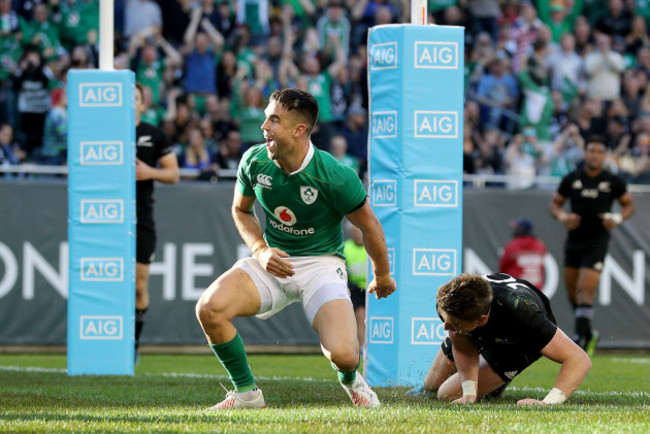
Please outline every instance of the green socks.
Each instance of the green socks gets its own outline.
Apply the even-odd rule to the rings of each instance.
[[[252,390],[257,387],[251,370],[247,360],[244,344],[238,332],[233,339],[229,342],[209,345],[211,349],[229,374],[230,379],[234,386],[237,392],[244,392]]]
[[[357,371],[356,369],[350,372],[341,372],[331,361],[331,365],[333,368],[337,373],[339,380],[342,384],[348,385],[348,386],[353,384],[356,378]]]

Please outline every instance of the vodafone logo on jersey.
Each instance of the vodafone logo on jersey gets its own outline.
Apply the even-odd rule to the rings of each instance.
[[[285,206],[279,206],[274,209],[274,214],[279,221],[283,224],[287,226],[293,226],[297,221],[295,214],[291,210]]]
[[[291,227],[296,224],[297,220],[296,216],[290,209],[285,206],[279,206],[274,209],[274,215],[277,220],[269,218],[268,223],[275,229],[288,234],[299,236],[314,235],[316,230],[312,227],[300,229]]]

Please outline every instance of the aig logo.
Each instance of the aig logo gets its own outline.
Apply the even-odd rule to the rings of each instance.
[[[258,185],[263,188],[270,189],[271,189],[272,179],[273,178],[269,175],[263,174],[258,174],[256,180],[257,178],[257,185]]]
[[[378,111],[372,113],[371,119],[372,137],[377,138],[393,138],[397,137],[397,111]]]
[[[424,138],[458,138],[458,113],[453,111],[414,111],[415,132],[414,136]]]
[[[435,345],[439,344],[448,336],[444,328],[444,323],[438,318],[412,318],[411,323],[411,344],[416,345]]]
[[[123,336],[123,317],[119,316],[80,316],[80,339],[85,340],[120,340]]]
[[[376,180],[372,182],[371,191],[372,201],[372,205],[377,207],[384,206],[397,206],[397,201],[396,197],[397,191],[397,181],[393,179],[386,180]]]
[[[414,207],[458,207],[458,181],[452,180],[414,180]]]
[[[450,42],[433,42],[415,41],[415,68],[428,69],[458,69],[458,44]]]
[[[379,344],[392,344],[394,339],[394,321],[393,317],[369,317],[369,337],[370,343]]]
[[[107,282],[122,281],[123,277],[124,265],[123,258],[81,258],[81,280],[86,281]]]
[[[81,160],[81,165],[118,165],[123,163],[123,142],[119,141],[96,141],[92,142],[80,142]]]
[[[454,276],[457,274],[456,269],[457,259],[456,249],[413,249],[413,275],[420,276]]]
[[[80,100],[79,105],[82,107],[118,107],[122,105],[122,83],[82,83],[79,88],[79,94]]]
[[[122,223],[124,219],[124,205],[123,200],[117,199],[108,199],[104,200],[81,200],[81,222],[90,224],[101,223]]]
[[[371,45],[369,52],[369,61],[370,69],[373,70],[396,69],[398,65],[397,58],[397,51],[398,49],[397,42],[389,42],[387,43],[375,44]]]

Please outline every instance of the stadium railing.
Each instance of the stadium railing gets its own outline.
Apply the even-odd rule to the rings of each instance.
[[[560,182],[560,178],[548,176],[538,176],[526,178],[512,175],[477,174],[464,174],[463,179],[464,187],[478,189],[487,188],[531,189],[543,189],[554,190]],[[68,166],[52,166],[28,163],[20,165],[0,165],[0,177],[12,178],[12,173],[20,178],[35,178],[40,179],[51,176],[64,177],[68,172]],[[235,180],[237,172],[235,169],[217,169],[214,173],[215,177],[209,179],[213,181],[222,180]],[[200,178],[203,172],[197,169],[180,169],[181,180],[191,180]],[[629,191],[635,193],[650,193],[650,185],[644,184],[629,184]],[[525,183],[526,187],[522,188],[521,183]]]

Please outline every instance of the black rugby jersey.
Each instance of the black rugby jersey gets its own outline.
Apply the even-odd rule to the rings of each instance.
[[[557,191],[561,196],[569,199],[572,212],[581,216],[581,223],[576,229],[569,231],[569,239],[575,241],[585,241],[602,236],[608,237],[609,233],[602,224],[602,220],[598,215],[611,211],[613,202],[626,193],[627,187],[624,179],[605,170],[595,177],[590,177],[582,167],[566,175],[562,180]]]
[[[158,128],[146,122],[141,122],[136,128],[136,157],[152,167],[156,167],[159,159],[163,156],[173,152],[171,144],[166,135]],[[154,181],[152,180],[136,181],[136,198],[137,218],[138,224],[145,224],[145,222],[151,222],[153,218],[153,201]]]
[[[488,321],[485,326],[479,327],[467,334],[478,346],[479,352],[492,351],[497,347],[502,351],[507,347],[511,347],[521,353],[538,353],[551,341],[557,330],[556,322],[548,298],[540,291],[523,279],[518,279],[503,273],[489,274],[481,276],[490,283],[493,293],[493,297]]]

